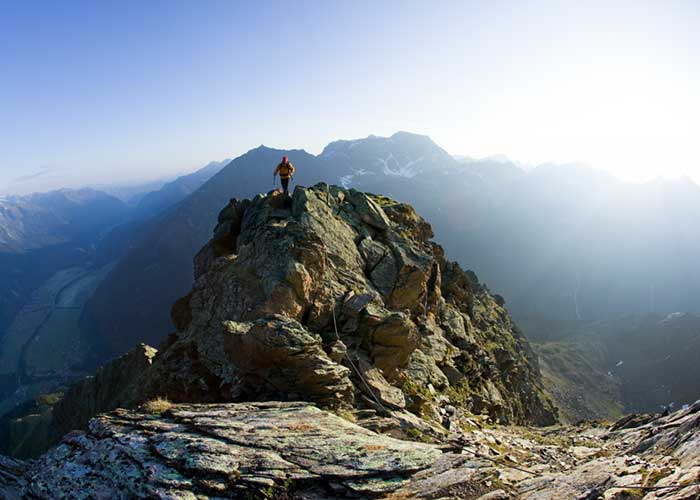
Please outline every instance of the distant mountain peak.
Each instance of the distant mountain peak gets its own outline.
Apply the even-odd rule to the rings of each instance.
[[[353,149],[359,146],[375,146],[379,144],[384,144],[389,145],[397,142],[402,144],[413,143],[414,146],[423,147],[443,151],[429,136],[405,131],[399,131],[388,137],[371,134],[364,138],[358,139],[342,139],[331,142],[324,149],[320,156],[326,156],[338,153],[347,150]]]
[[[390,139],[408,139],[413,140],[428,141],[434,144],[434,142],[428,135],[415,133],[407,131],[398,131],[391,136]]]

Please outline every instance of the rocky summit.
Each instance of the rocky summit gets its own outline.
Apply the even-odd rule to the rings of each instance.
[[[633,417],[610,429],[603,426],[555,427],[557,411],[543,388],[536,356],[505,310],[503,298],[490,293],[474,274],[447,260],[440,246],[431,241],[432,229],[410,206],[379,196],[319,183],[311,188],[297,187],[290,198],[277,190],[248,200],[233,200],[221,211],[213,237],[195,257],[195,281],[191,292],[172,305],[172,318],[177,330],[157,351],[142,344],[69,389],[52,409],[48,433],[56,445],[35,461],[0,459],[0,491],[6,498],[142,498],[183,499],[228,498],[385,498],[545,499],[641,498],[642,493],[681,500],[695,496],[660,496],[691,492],[697,475],[698,405],[667,417]],[[645,490],[634,487],[675,486],[680,480],[684,488]]]
[[[441,247],[431,242],[432,228],[409,206],[376,196],[322,184],[309,188],[297,188],[290,200],[277,191],[247,201],[232,200],[221,213],[214,237],[195,257],[195,284],[192,292],[174,305],[173,317],[178,329],[148,377],[147,389],[176,401],[308,400],[326,407],[408,411],[440,422],[444,406],[456,404],[476,413],[487,413],[500,422],[547,424],[555,421],[555,411],[542,391],[538,371],[525,340],[514,327],[505,309],[475,278],[444,258]]]
[[[488,416],[500,423],[546,425],[556,422],[557,412],[542,388],[537,362],[527,342],[512,322],[499,297],[493,296],[474,274],[447,260],[440,246],[431,241],[432,229],[410,206],[378,196],[321,184],[308,188],[298,187],[290,198],[277,191],[248,200],[232,200],[221,212],[213,237],[195,257],[195,283],[190,293],[172,305],[172,319],[177,328],[154,357],[145,345],[102,368],[97,375],[74,386],[54,409],[53,435],[57,438],[73,429],[83,428],[94,414],[118,407],[133,407],[156,396],[183,403],[213,403],[249,401],[307,401],[337,412],[354,414],[375,428],[394,428],[397,437],[407,437],[406,432],[434,435],[444,434],[457,409]],[[105,387],[117,387],[113,398],[105,397]]]

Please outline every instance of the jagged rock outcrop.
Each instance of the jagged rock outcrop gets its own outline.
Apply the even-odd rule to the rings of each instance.
[[[486,413],[499,422],[546,425],[556,421],[556,411],[541,387],[537,361],[506,311],[476,278],[446,259],[441,248],[431,241],[432,229],[410,206],[378,196],[321,184],[310,188],[297,187],[291,199],[276,191],[247,200],[233,200],[222,210],[213,238],[195,257],[195,283],[191,292],[173,305],[172,316],[178,331],[165,342],[153,362],[128,389],[129,398],[115,399],[111,407],[130,407],[158,395],[177,402],[304,400],[341,411],[366,408],[384,414],[409,411],[431,422],[432,431],[440,432],[448,405],[476,413]],[[61,403],[69,408],[85,389],[75,389]],[[74,421],[74,428],[83,428],[86,420]],[[91,405],[100,411],[109,410],[109,405]]]
[[[594,427],[580,433],[577,451],[576,437],[572,437],[572,452],[576,460],[563,470],[534,476],[520,482],[515,489],[519,499],[532,500],[560,498],[620,500],[631,499],[656,500],[688,500],[700,498],[700,400],[688,408],[666,416],[650,415],[627,417],[607,430]]]
[[[137,382],[149,368],[156,353],[154,348],[141,344],[130,351],[97,370],[94,375],[86,378],[73,385],[53,407],[50,428],[49,444],[59,441],[66,433],[76,429],[84,429],[91,418],[99,413],[119,407],[131,407],[141,401],[143,394]]]
[[[476,278],[445,259],[441,248],[430,241],[432,230],[410,207],[385,198],[322,184],[309,188],[297,188],[291,199],[275,192],[249,200],[233,200],[221,213],[214,237],[195,258],[196,281],[192,291],[172,308],[178,331],[150,371],[145,386],[177,401],[304,399],[329,407],[372,406],[377,396],[389,408],[405,408],[440,421],[440,407],[451,402],[476,413],[486,412],[502,422],[547,424],[555,421],[555,411],[541,389],[536,360],[505,310]],[[340,345],[346,354],[332,359],[334,349]],[[365,385],[358,372],[373,382]]]
[[[396,440],[363,428],[304,402],[175,405],[156,414],[139,411],[117,410],[92,420],[87,431],[67,434],[60,445],[32,463],[0,458],[0,493],[3,499],[105,498],[114,499],[284,499],[311,500],[341,498],[508,500],[630,500],[689,500],[699,498],[700,450],[700,403],[667,416],[651,415],[628,419],[609,429],[596,424],[541,429],[491,425],[476,417],[463,420],[464,429],[455,431],[446,446]]]

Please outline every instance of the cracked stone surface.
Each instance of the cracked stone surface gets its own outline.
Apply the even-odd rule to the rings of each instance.
[[[434,445],[407,442],[376,434],[306,403],[256,403],[252,404],[179,405],[159,416],[121,410],[92,419],[87,432],[75,432],[66,436],[62,443],[33,464],[25,476],[28,481],[26,493],[41,498],[192,498],[244,498],[245,493],[254,497],[292,483],[303,484],[302,491],[318,489],[330,492],[373,496],[397,488],[412,474],[428,467],[442,454]]]
[[[494,425],[479,417],[465,418],[447,442],[437,445],[398,440],[366,429],[302,401],[230,404],[176,405],[157,415],[136,411],[118,410],[91,420],[88,431],[71,433],[56,447],[34,462],[22,462],[0,457],[0,498],[11,500],[27,498],[124,499],[286,499],[311,500],[352,498],[472,500],[694,500],[700,498],[700,405],[665,416],[634,416],[608,428],[596,423],[560,427],[532,428]]]

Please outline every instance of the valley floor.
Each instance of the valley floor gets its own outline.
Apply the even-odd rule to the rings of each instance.
[[[34,292],[31,299],[18,314],[3,339],[0,355],[0,376],[4,382],[0,398],[0,417],[16,406],[41,394],[46,394],[84,374],[76,371],[76,365],[80,364],[84,355],[81,345],[79,321],[84,305],[97,287],[113,267],[109,265],[99,269],[90,269],[75,267],[59,271]]]

